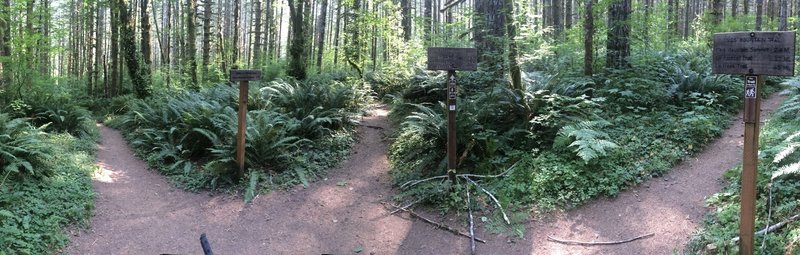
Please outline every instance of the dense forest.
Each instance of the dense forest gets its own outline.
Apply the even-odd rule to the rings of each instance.
[[[309,183],[325,177],[325,172],[348,156],[361,116],[377,104],[387,104],[395,130],[388,153],[395,185],[402,191],[395,199],[425,203],[441,210],[460,213],[472,207],[486,208],[487,221],[506,234],[524,236],[524,223],[531,213],[573,208],[599,196],[611,196],[661,174],[720,135],[742,106],[741,77],[711,74],[711,40],[713,33],[740,31],[794,31],[800,24],[800,1],[776,0],[582,0],[161,0],[0,0],[0,254],[45,254],[60,250],[69,242],[62,228],[86,223],[94,208],[91,174],[95,144],[99,138],[96,122],[121,130],[136,154],[178,186],[188,190],[241,194],[247,202],[260,193]],[[769,124],[762,139],[757,226],[800,213],[797,161],[798,98],[794,95]],[[445,73],[425,70],[427,47],[477,47],[479,70],[458,73],[458,184],[443,181],[446,169]],[[729,240],[738,234],[738,166],[725,175],[731,186],[708,200],[711,212],[686,249],[690,253],[730,253],[739,248]],[[238,171],[234,160],[238,87],[227,78],[230,69],[261,69],[263,80],[253,83],[248,93],[246,173]],[[758,251],[765,254],[794,254],[800,250],[800,225],[795,222],[767,237],[756,238],[770,244]],[[796,93],[799,82],[770,77],[762,96],[787,88]],[[465,191],[487,198],[465,203]]]

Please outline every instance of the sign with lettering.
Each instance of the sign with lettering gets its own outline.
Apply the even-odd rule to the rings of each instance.
[[[795,31],[786,31],[784,32],[744,32],[722,33],[714,34],[713,45],[712,72],[716,74],[753,74],[783,76],[794,76],[795,52]]]
[[[262,74],[261,70],[245,70],[231,69],[230,72],[230,81],[250,81],[259,80],[262,78]]]
[[[467,70],[472,71],[477,70],[477,49],[473,48],[440,48],[432,47],[427,49],[427,54],[428,58],[427,67],[428,70]]]

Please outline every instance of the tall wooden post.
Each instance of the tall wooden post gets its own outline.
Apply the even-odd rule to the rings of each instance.
[[[456,120],[456,103],[457,95],[456,70],[448,70],[447,81],[447,114],[448,118],[447,145],[448,169],[447,171],[449,179],[455,184],[457,180],[456,175],[456,170],[458,165],[457,158]]]
[[[254,80],[260,80],[262,76],[261,70],[240,70],[232,69],[229,76],[231,82],[239,81],[240,86],[239,91],[239,100],[238,123],[237,137],[236,158],[239,168],[239,175],[244,176],[246,157],[245,150],[246,152],[246,131],[247,109],[249,85],[249,81]]]
[[[238,124],[236,155],[236,159],[238,163],[240,174],[243,174],[245,169],[245,150],[246,130],[247,110],[249,83],[248,81],[240,81],[239,96]]]
[[[741,204],[740,208],[739,253],[747,255],[753,254],[754,250],[755,215],[759,136],[760,114],[760,103],[759,90],[762,88],[767,75],[782,76],[793,76],[795,63],[795,32],[743,32],[721,33],[714,34],[713,43],[712,72],[716,74],[745,74],[744,105],[744,116],[745,128],[743,153],[742,188],[740,196]]]
[[[758,156],[758,146],[760,118],[760,105],[761,99],[758,93],[762,86],[764,79],[764,75],[747,75],[745,78],[745,91],[744,114],[745,130],[744,139],[742,180],[740,215],[740,254],[753,254],[754,248],[755,216],[756,186],[757,182]]]
[[[451,182],[455,184],[457,181],[456,170],[458,166],[457,151],[456,126],[456,114],[457,110],[456,106],[457,96],[456,70],[477,70],[477,50],[473,48],[442,48],[432,47],[427,49],[428,62],[427,67],[428,70],[447,70],[447,90],[446,94],[447,110],[447,174]]]

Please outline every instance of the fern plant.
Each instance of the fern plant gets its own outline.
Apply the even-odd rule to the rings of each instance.
[[[43,130],[45,126],[37,128],[32,126],[27,119],[21,118],[12,119],[8,114],[0,114],[0,173],[2,173],[3,179],[10,174],[19,174],[21,169],[26,174],[35,176],[42,175],[47,173],[35,171],[34,167],[36,163],[47,159],[50,155],[48,146],[41,140],[45,134]]]
[[[592,160],[606,155],[608,151],[619,146],[611,141],[608,134],[599,130],[610,125],[608,121],[583,121],[575,124],[565,126],[560,129],[553,144],[554,149],[562,149],[569,148],[586,163]]]

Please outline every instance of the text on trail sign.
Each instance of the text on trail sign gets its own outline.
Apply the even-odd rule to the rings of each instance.
[[[473,48],[442,48],[432,47],[427,49],[427,55],[428,59],[427,66],[427,70],[453,70],[462,71],[477,70],[477,49]]]
[[[713,42],[712,67],[713,73],[718,74],[754,74],[784,76],[794,76],[795,40],[795,31],[785,32],[744,32],[722,33],[714,34]]]
[[[230,71],[230,81],[251,81],[260,80],[262,77],[262,72],[259,70],[241,70],[233,69],[231,70]]]

